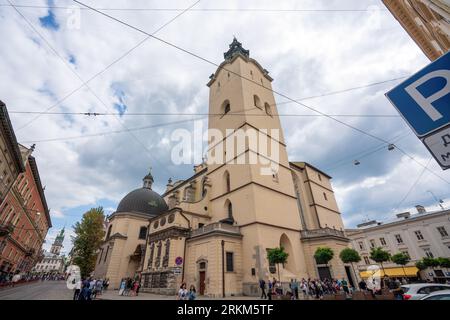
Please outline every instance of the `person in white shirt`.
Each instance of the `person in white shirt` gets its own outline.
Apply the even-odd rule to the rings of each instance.
[[[187,300],[188,298],[188,293],[186,285],[186,283],[182,283],[178,292],[177,299],[178,300]]]

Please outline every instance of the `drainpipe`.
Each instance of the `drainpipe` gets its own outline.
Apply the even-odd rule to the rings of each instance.
[[[222,257],[222,295],[224,299],[225,297],[225,276],[224,259],[224,247],[225,241],[223,240],[221,241]]]
[[[182,273],[182,282],[184,282],[185,268],[186,250],[187,242],[185,237],[184,242],[184,249],[183,256]],[[190,230],[191,232],[191,227],[190,220],[181,212],[183,211],[179,211],[180,215],[185,218],[188,223],[189,232]]]

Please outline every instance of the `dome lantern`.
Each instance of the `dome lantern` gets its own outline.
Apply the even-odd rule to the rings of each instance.
[[[151,173],[151,169],[152,169],[150,166],[149,172],[143,179],[143,187],[151,190],[152,189],[152,185],[154,181],[154,179]]]

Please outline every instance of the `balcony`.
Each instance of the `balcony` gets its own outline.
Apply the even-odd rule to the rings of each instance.
[[[14,228],[15,227],[11,224],[13,223],[6,222],[8,223],[0,222],[0,236],[6,236],[13,232]]]
[[[226,223],[216,222],[191,231],[190,237],[192,238],[212,233],[219,233],[224,234],[241,236],[240,230],[239,227],[230,225]]]
[[[339,238],[339,239],[348,241],[348,238],[346,237],[344,232],[339,230],[333,229],[327,227],[327,228],[316,229],[312,230],[302,230],[301,233],[301,240],[329,237]]]

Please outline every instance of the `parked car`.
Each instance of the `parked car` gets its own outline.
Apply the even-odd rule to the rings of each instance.
[[[403,296],[405,300],[419,300],[424,297],[432,293],[439,291],[446,290],[450,290],[450,285],[443,284],[429,283],[419,283],[421,284],[416,284],[402,285],[401,288],[402,288],[404,292]]]
[[[450,301],[450,290],[440,290],[431,293],[428,295],[420,299],[421,300],[445,300]]]

